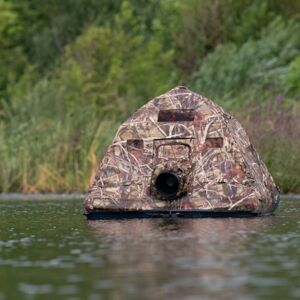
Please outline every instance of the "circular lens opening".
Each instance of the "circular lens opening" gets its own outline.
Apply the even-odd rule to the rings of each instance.
[[[180,183],[177,175],[171,172],[161,172],[157,177],[155,183],[156,188],[159,193],[165,197],[169,198],[174,197],[177,193],[178,192]]]

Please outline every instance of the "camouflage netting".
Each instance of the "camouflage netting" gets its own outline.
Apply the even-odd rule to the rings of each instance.
[[[133,114],[126,122],[121,125],[100,166],[85,202],[85,209],[87,213],[109,211],[176,211],[180,210],[221,212],[236,211],[246,211],[260,213],[267,213],[272,211],[277,207],[279,199],[278,189],[264,164],[259,157],[241,125],[230,115],[212,101],[193,92],[184,87],[177,87],[150,101]]]

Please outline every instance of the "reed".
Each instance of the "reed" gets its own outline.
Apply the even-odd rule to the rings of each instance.
[[[292,106],[288,109],[283,107],[283,99],[282,95],[278,95],[274,100],[262,105],[247,109],[242,113],[235,114],[245,127],[253,143],[261,156],[268,167],[276,182],[284,193],[300,192],[300,163],[300,116],[293,112]]]

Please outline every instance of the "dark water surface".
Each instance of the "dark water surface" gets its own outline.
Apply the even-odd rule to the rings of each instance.
[[[79,200],[45,201],[0,201],[0,300],[11,299],[85,299],[89,300],[102,299],[264,299],[300,299],[300,200],[284,199],[275,216],[243,219],[156,219],[109,221],[87,221],[82,214],[82,204]]]

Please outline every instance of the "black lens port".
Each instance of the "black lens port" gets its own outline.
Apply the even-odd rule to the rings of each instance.
[[[155,186],[158,192],[165,198],[170,199],[175,198],[179,190],[180,186],[180,180],[178,176],[174,173],[172,172],[166,171],[161,173],[157,176],[157,177],[155,181]]]

